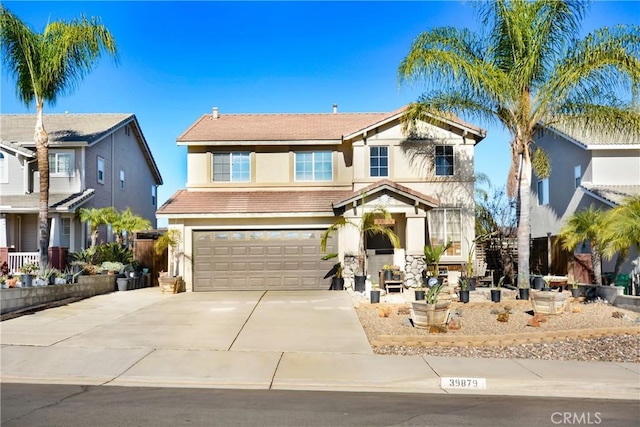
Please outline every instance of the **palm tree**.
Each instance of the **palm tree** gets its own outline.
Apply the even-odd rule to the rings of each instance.
[[[418,121],[435,122],[437,118],[454,114],[501,125],[511,133],[511,166],[508,179],[508,195],[517,197],[519,210],[518,231],[518,278],[522,285],[529,282],[530,185],[532,166],[540,177],[547,177],[550,170],[548,159],[540,150],[532,147],[534,134],[545,127],[560,124],[569,129],[592,131],[609,137],[620,131],[630,136],[640,136],[640,116],[626,96],[630,93],[637,95],[640,90],[640,29],[636,26],[619,26],[599,29],[580,40],[578,36],[579,25],[588,8],[588,3],[566,0],[498,0],[482,3],[479,7],[481,22],[487,34],[449,27],[432,29],[419,35],[399,67],[399,82],[426,81],[427,89],[418,101],[407,106],[404,129],[415,135]]]
[[[356,221],[341,216],[337,218],[336,222],[323,232],[321,239],[321,248],[322,252],[326,252],[328,240],[334,233],[340,229],[347,227],[353,227],[358,230],[359,234],[358,259],[358,270],[361,275],[366,275],[365,262],[366,255],[365,242],[366,236],[380,234],[387,236],[392,244],[394,248],[399,248],[400,244],[398,236],[392,230],[382,223],[378,223],[377,219],[391,220],[392,216],[387,210],[379,206],[367,211],[364,209],[365,198],[363,193],[361,208],[361,213],[360,218]]]
[[[616,261],[613,281],[615,282],[622,266],[626,260],[630,249],[634,246],[640,249],[640,196],[633,196],[625,199],[621,204],[606,212],[603,222],[602,237],[607,242],[607,246],[603,249],[603,255],[610,258],[617,252],[618,254]]]
[[[603,211],[592,206],[587,209],[578,210],[571,215],[567,220],[560,231],[559,236],[562,242],[562,247],[567,250],[573,251],[575,247],[586,241],[590,242],[592,267],[595,280],[597,285],[602,285],[601,259],[602,251],[606,244],[602,237],[601,229],[602,230],[605,215]]]
[[[116,236],[116,241],[121,244],[124,243],[124,234],[126,231],[128,242],[130,244],[131,233],[135,231],[150,229],[151,225],[150,221],[135,214],[133,212],[130,208],[128,208],[116,215],[112,223],[112,229]]]
[[[95,247],[97,243],[98,233],[99,232],[98,227],[102,225],[110,224],[117,214],[117,212],[111,207],[107,207],[105,208],[81,208],[78,212],[80,221],[89,223],[90,227],[91,247]]]
[[[48,136],[43,123],[43,106],[45,101],[54,105],[58,96],[71,91],[94,66],[104,49],[115,57],[116,53],[115,41],[109,31],[95,18],[89,19],[85,17],[68,22],[64,21],[56,21],[48,24],[42,33],[36,33],[4,6],[0,5],[0,47],[3,57],[3,64],[15,75],[17,96],[27,107],[35,102],[36,114],[35,134],[34,139],[36,147],[39,176],[39,251],[41,272],[48,264],[48,252],[49,232],[48,219],[49,197],[49,175]]]

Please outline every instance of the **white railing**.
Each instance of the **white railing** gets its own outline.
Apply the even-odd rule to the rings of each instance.
[[[8,252],[8,263],[9,271],[13,273],[18,273],[20,269],[24,264],[33,263],[39,265],[39,252]]]

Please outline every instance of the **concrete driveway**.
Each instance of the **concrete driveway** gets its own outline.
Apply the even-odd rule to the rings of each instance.
[[[347,293],[326,291],[257,291],[163,294],[155,287],[125,292],[114,292],[2,322],[0,343],[4,345],[45,346],[56,348],[67,347],[134,348],[270,352],[313,352],[373,354]]]

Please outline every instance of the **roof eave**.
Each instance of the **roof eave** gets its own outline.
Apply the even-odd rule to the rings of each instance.
[[[261,145],[266,146],[301,146],[324,145],[338,145],[342,143],[342,139],[320,139],[298,140],[230,140],[186,141],[177,139],[177,145],[180,146],[249,146]]]

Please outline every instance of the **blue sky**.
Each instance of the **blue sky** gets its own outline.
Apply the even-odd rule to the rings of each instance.
[[[418,33],[439,26],[478,27],[471,2],[450,1],[396,2],[150,2],[59,2],[3,1],[4,5],[37,31],[41,31],[49,20],[74,19],[80,15],[99,16],[115,37],[119,50],[119,64],[106,56],[72,94],[58,98],[56,106],[45,106],[45,112],[91,113],[96,112],[123,112],[136,114],[164,179],[158,194],[160,204],[186,184],[186,148],[176,146],[176,138],[199,117],[217,105],[222,113],[296,113],[331,112],[333,103],[338,103],[340,112],[369,112],[392,111],[416,99],[420,92],[420,86],[398,87],[397,68]],[[509,165],[508,134],[498,128],[475,122],[488,130],[488,137],[476,147],[476,172],[486,173],[496,186],[505,183]],[[583,24],[584,33],[599,27],[640,22],[640,1],[618,1],[614,2],[595,2]],[[28,109],[17,100],[12,77],[2,70],[0,110],[4,113],[34,113],[33,105]]]

